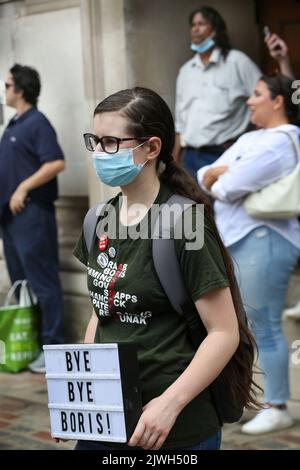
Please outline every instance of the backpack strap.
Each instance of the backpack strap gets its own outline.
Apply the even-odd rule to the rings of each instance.
[[[84,219],[83,228],[83,234],[88,253],[91,251],[95,235],[96,227],[97,227],[98,217],[101,215],[104,208],[109,201],[110,200],[106,200],[90,208],[86,215]]]
[[[176,223],[188,208],[197,203],[190,199],[176,194],[171,196],[162,208],[160,212],[161,217],[157,217],[154,225],[152,245],[152,254],[154,265],[157,275],[168,298],[175,311],[184,317],[187,323],[189,329],[190,337],[195,347],[198,347],[207,334],[206,330],[201,320],[195,305],[190,296],[186,288],[176,251],[174,238],[172,233]],[[170,221],[169,211],[169,206],[173,204],[177,204],[174,218]],[[171,234],[170,231],[170,223],[171,221]],[[168,215],[163,213],[167,211]]]
[[[175,311],[182,315],[184,314],[182,306],[186,304],[189,298],[184,282],[180,266],[176,252],[174,239],[172,233],[177,221],[181,218],[185,210],[195,204],[195,201],[174,193],[164,205],[156,219],[153,232],[152,249],[152,255],[155,269],[161,283]],[[170,221],[169,208],[172,204],[177,205],[174,218]],[[166,213],[168,210],[168,216]]]

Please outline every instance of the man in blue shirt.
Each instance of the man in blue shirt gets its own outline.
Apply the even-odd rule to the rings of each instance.
[[[43,344],[63,343],[63,303],[59,277],[58,249],[54,202],[58,195],[56,175],[64,169],[64,157],[53,128],[47,119],[37,108],[37,102],[41,87],[39,75],[37,71],[29,67],[16,64],[11,69],[5,83],[6,91],[6,104],[16,109],[16,114],[10,121],[3,134],[0,144],[0,220],[3,236],[4,253],[10,277],[12,283],[20,279],[27,279],[37,296],[42,313],[41,332],[41,340]],[[29,367],[33,372],[45,372],[45,367],[43,351]]]

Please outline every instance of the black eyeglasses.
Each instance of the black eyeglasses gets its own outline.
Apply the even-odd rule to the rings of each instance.
[[[129,141],[134,140],[147,141],[151,137],[140,137],[124,138],[120,138],[113,136],[104,136],[100,138],[93,134],[89,133],[85,133],[83,136],[87,150],[91,151],[95,151],[98,144],[100,143],[103,151],[106,153],[111,154],[117,153],[121,142]]]

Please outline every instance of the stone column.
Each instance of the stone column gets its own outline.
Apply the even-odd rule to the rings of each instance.
[[[125,32],[124,9],[124,0],[81,0],[80,6],[81,10],[82,40],[82,50],[84,65],[84,71],[85,91],[87,100],[90,106],[91,122],[91,129],[93,111],[97,103],[112,93],[128,86],[127,80],[126,63],[126,49]],[[91,159],[87,155],[88,161],[89,195],[90,205],[108,198],[116,194],[116,190],[108,188],[98,181],[93,171]]]
[[[91,314],[91,306],[86,285],[86,268],[71,254],[80,235],[84,218],[88,207],[88,197],[66,197],[62,196],[56,203],[56,214],[58,230],[60,269],[60,276],[64,298],[64,319],[66,340],[73,342],[82,341],[83,339],[86,326]]]

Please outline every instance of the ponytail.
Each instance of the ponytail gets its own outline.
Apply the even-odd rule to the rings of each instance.
[[[193,200],[198,203],[205,204],[210,210],[210,203],[209,199],[203,191],[199,187],[192,177],[170,156],[165,163],[166,167],[160,177],[161,182],[165,184],[171,188],[174,192],[178,194],[189,198]]]

